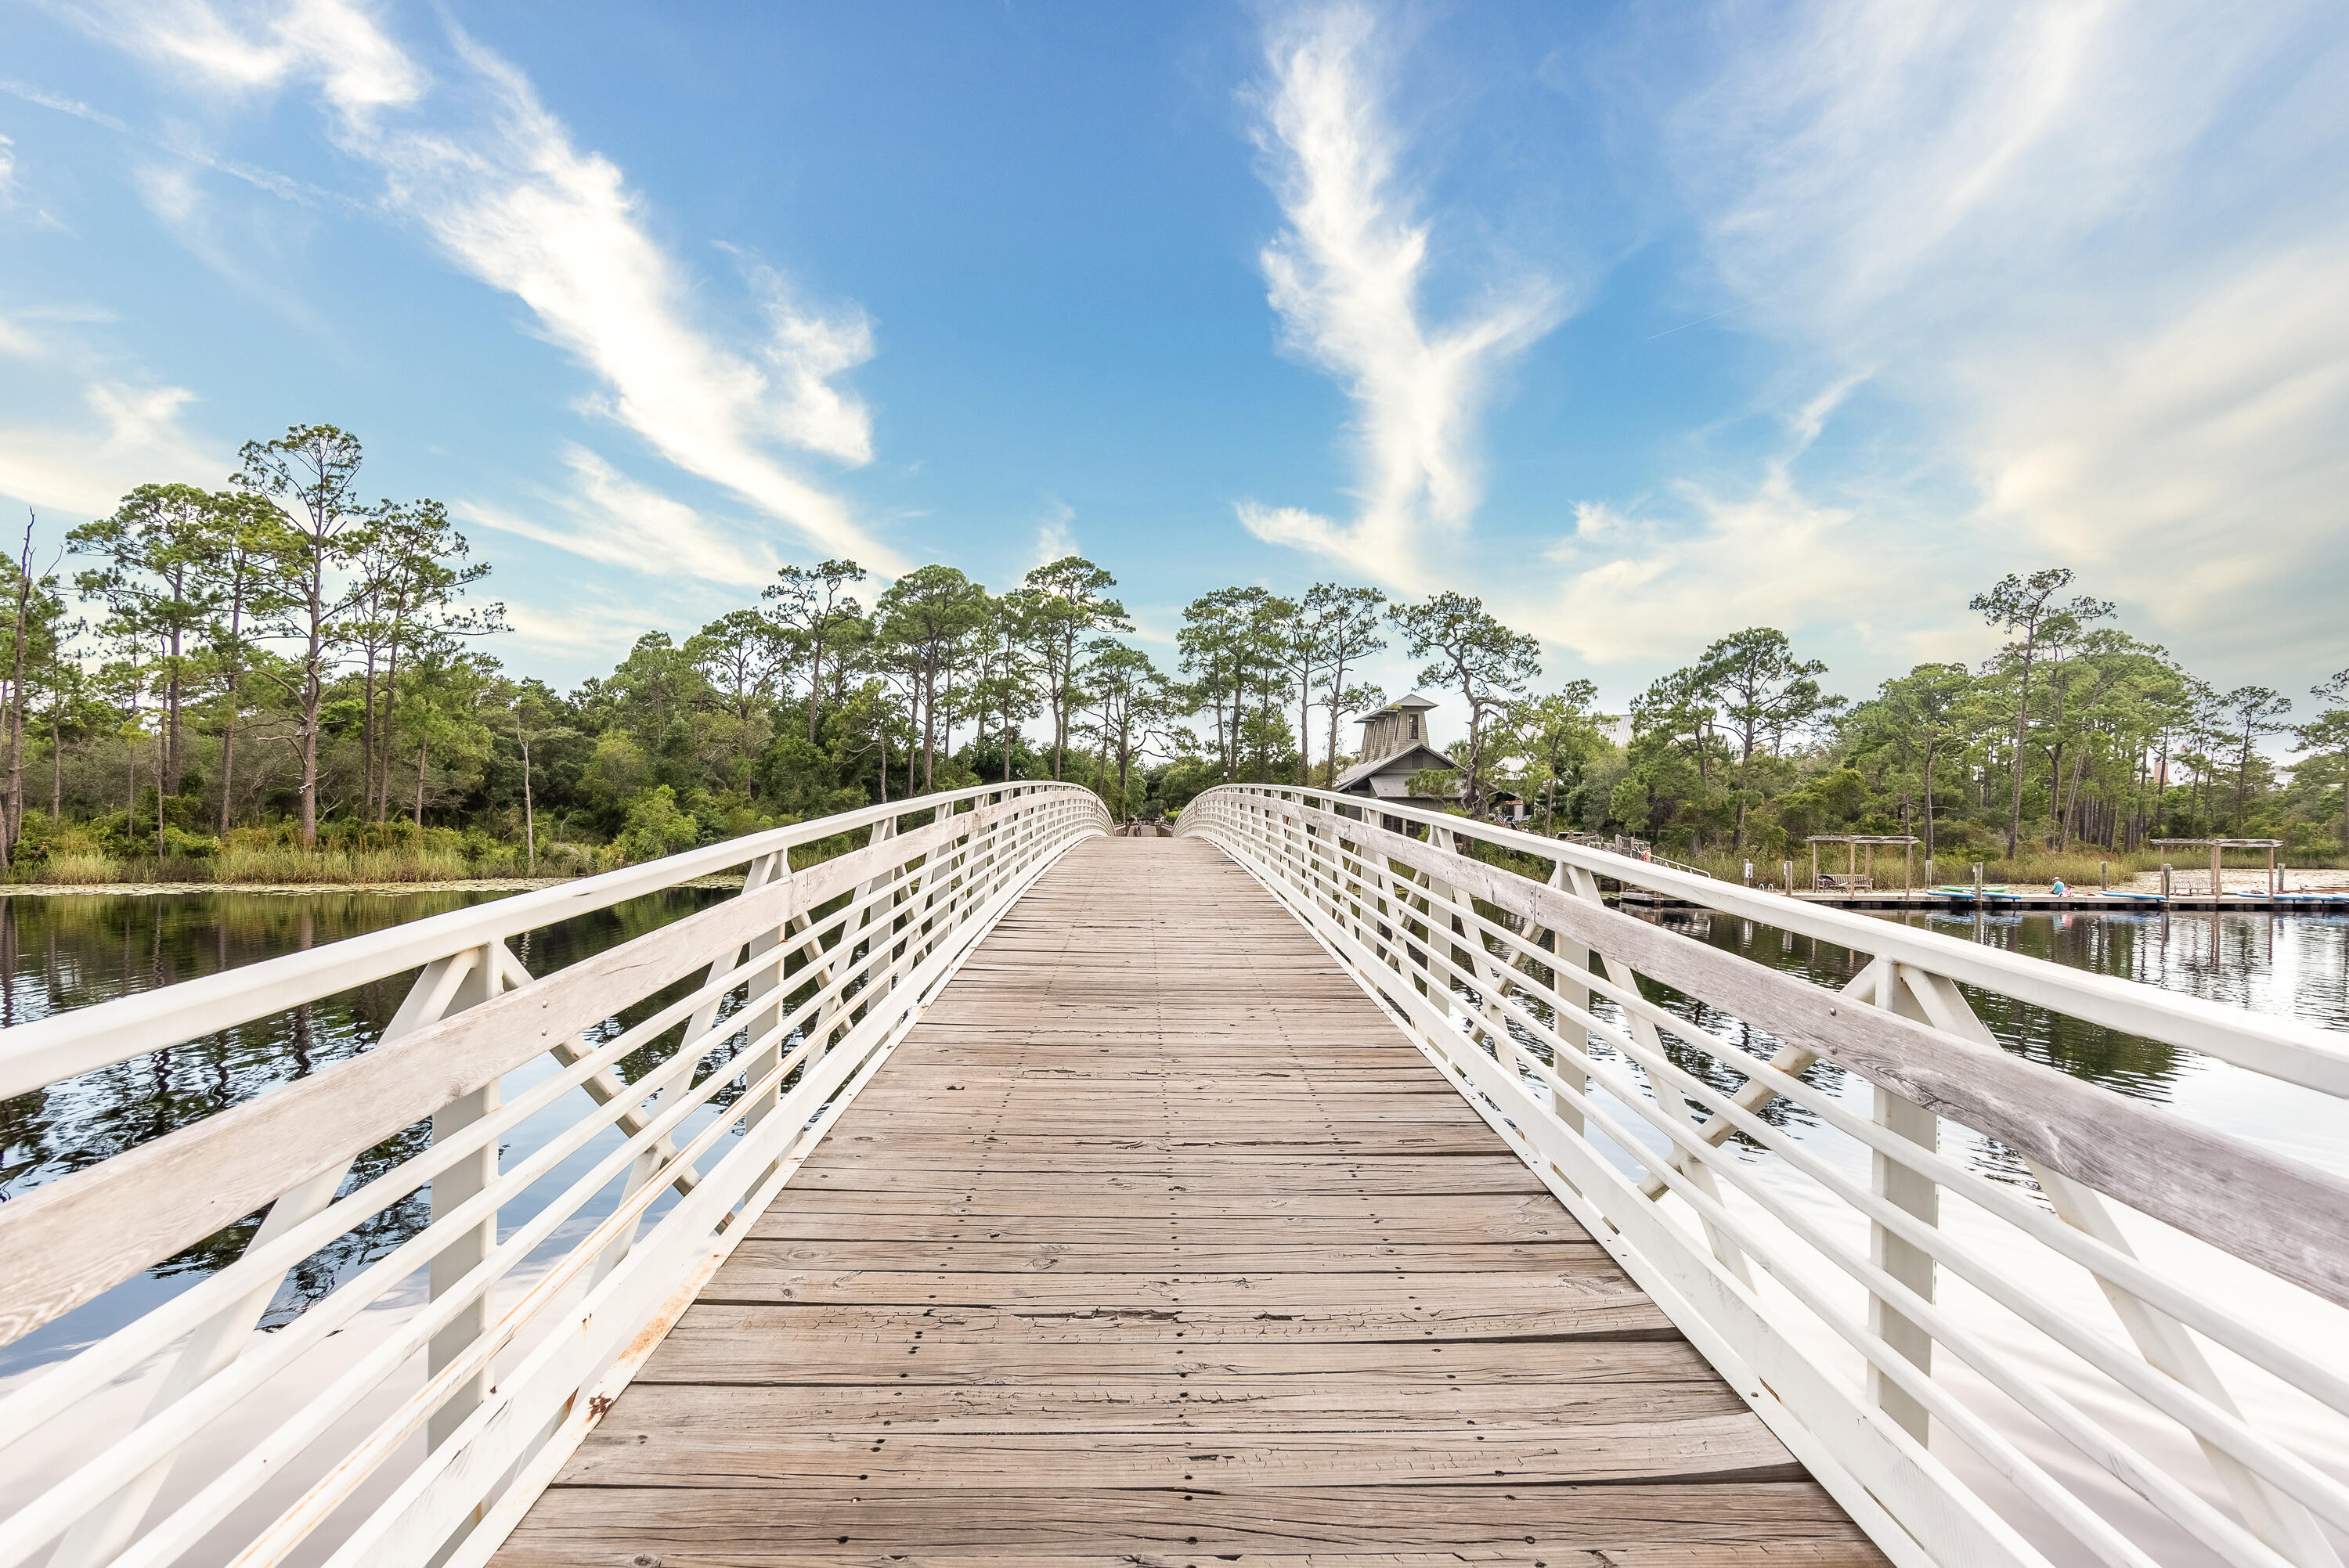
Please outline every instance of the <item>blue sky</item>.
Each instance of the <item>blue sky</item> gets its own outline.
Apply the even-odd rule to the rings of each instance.
[[[1784,626],[1854,696],[1916,661],[1988,652],[1964,601],[2004,572],[2059,562],[2204,675],[2300,692],[2349,656],[2349,14],[2313,0],[2230,8],[2149,0],[1765,5],[425,5],[57,2],[0,4],[0,494],[69,526],[149,479],[222,480],[242,439],[321,420],[365,438],[371,490],[450,503],[518,624],[501,655],[565,681],[601,671],[647,625],[681,632],[750,599],[778,562],[845,553],[884,570],[944,559],[997,588],[1066,548],[1107,564],[1161,657],[1187,598],[1230,581],[1296,590],[1320,577],[1468,592],[1544,640],[1549,679],[1589,675],[1616,703],[1716,635],[1755,623]]]

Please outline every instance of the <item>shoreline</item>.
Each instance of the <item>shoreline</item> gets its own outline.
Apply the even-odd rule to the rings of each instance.
[[[567,885],[588,879],[566,876],[562,878],[489,878],[433,882],[372,882],[282,883],[191,882],[135,883],[0,883],[0,899],[10,896],[55,897],[74,895],[141,897],[202,893],[243,893],[283,896],[357,893],[382,895],[459,892],[522,892]],[[675,887],[719,891],[740,889],[744,880],[740,875],[719,874],[669,884]]]

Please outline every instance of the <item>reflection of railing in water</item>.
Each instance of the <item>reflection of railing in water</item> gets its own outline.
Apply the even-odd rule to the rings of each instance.
[[[340,1539],[336,1563],[479,1563],[740,1233],[735,1216],[757,1212],[982,934],[1063,849],[1111,825],[1094,796],[1070,785],[986,787],[845,813],[44,1019],[0,1037],[0,1098],[17,1094],[422,966],[378,1048],[132,1149],[0,1207],[0,1342],[12,1342],[261,1208],[268,1214],[238,1261],[0,1398],[0,1435],[21,1475],[40,1433],[158,1356],[169,1357],[142,1418],[8,1518],[0,1533],[0,1565],[30,1561],[60,1538],[53,1564],[174,1562],[242,1527],[239,1563],[279,1562],[321,1528]],[[511,936],[748,861],[744,894],[533,982],[505,944]],[[273,1334],[252,1333],[286,1274],[429,1186],[432,1222]],[[406,1293],[418,1301],[318,1387],[303,1385],[300,1357]],[[351,1447],[322,1456],[311,1451],[418,1357],[426,1375]],[[276,1421],[239,1451],[194,1442],[212,1419],[260,1401]],[[431,1135],[351,1181],[351,1161],[429,1120]],[[866,845],[793,871],[791,851],[864,830]],[[674,1054],[633,1082],[615,1074],[623,1058],[674,1036]],[[149,1519],[180,1464],[201,1472],[191,1495]],[[557,1067],[502,1100],[500,1081],[551,1054]],[[561,1127],[509,1161],[500,1155],[523,1125]],[[650,997],[651,1016],[615,1034],[605,1021]],[[389,1477],[398,1484],[372,1511],[354,1501]],[[306,1464],[307,1490],[287,1496],[285,1477]]]
[[[2199,1341],[2219,1344],[2339,1417],[2349,1417],[2349,1384],[2333,1352],[2349,1303],[2349,1181],[2000,1051],[1959,985],[2200,1053],[2313,1091],[2349,1097],[2349,1055],[2329,1033],[1456,817],[1378,803],[1403,833],[1359,818],[1360,802],[1308,789],[1227,786],[1203,794],[1181,820],[1257,873],[1388,1008],[1897,1563],[2156,1562],[2137,1539],[2149,1514],[2222,1563],[2323,1565],[2338,1561],[2323,1524],[2349,1532],[2349,1485],[2244,1414]],[[1713,949],[1603,906],[1599,877],[1847,947],[1867,960],[1840,994]],[[1785,1041],[1767,1060],[1654,1003],[1640,979],[1670,986]],[[2038,1193],[1988,1179],[1940,1150],[1943,1119],[2015,1150]],[[1866,1177],[1758,1114],[1783,1096],[1866,1158]],[[1826,1061],[1873,1086],[1868,1115],[1806,1078]],[[2065,1303],[2050,1283],[2091,1279],[2112,1315]],[[2064,1377],[2016,1345],[2042,1337],[2063,1353]],[[1735,1133],[1779,1157],[1761,1163],[1723,1147]],[[1692,1074],[1672,1057],[1700,1051],[1727,1074]],[[1971,1289],[1945,1296],[1943,1273]]]

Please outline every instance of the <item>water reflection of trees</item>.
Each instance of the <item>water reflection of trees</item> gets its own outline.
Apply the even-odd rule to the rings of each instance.
[[[2349,1024],[2349,923],[2313,916],[2219,914],[2148,915],[2102,910],[2065,914],[1906,915],[1902,923],[2088,972],[2122,977],[2247,1008],[2286,1012],[2335,1027]],[[2195,1060],[2193,1053],[1966,986],[1960,987],[1992,1036],[2010,1052],[2141,1099],[2169,1102]],[[1829,943],[1707,911],[1630,912],[1656,925],[1826,986],[1841,987],[1861,972],[1869,955]],[[1711,1005],[1642,977],[1641,995],[1675,1016],[1766,1059],[1780,1047],[1776,1037]],[[1742,1088],[1746,1078],[1700,1045],[1661,1029],[1664,1054],[1675,1067],[1725,1097]],[[2015,1150],[1992,1138],[1973,1133],[1969,1160],[1992,1179],[2031,1188],[2026,1163]],[[1773,1128],[1805,1129],[1816,1119],[1801,1108],[1775,1099],[1756,1114]],[[1804,1074],[1806,1082],[1840,1095],[1847,1082],[1840,1069],[1821,1062]],[[1537,1033],[1511,1022],[1511,1036],[1546,1063],[1551,1056]],[[1621,1009],[1597,998],[1590,1011],[1620,1027]],[[1548,1007],[1522,997],[1519,1004],[1547,1027],[1554,1023]],[[1482,1002],[1471,986],[1454,988],[1471,1008]],[[1594,1057],[1620,1059],[1610,1048],[1594,1044]],[[1534,977],[1547,984],[1551,973],[1537,967]],[[1691,1107],[1700,1123],[1710,1114]]]
[[[1962,985],[1961,991],[1994,1037],[2011,1052],[2137,1098],[2166,1102],[2186,1064],[2187,1054],[2163,1043],[2123,1033]],[[2141,920],[2100,913],[2069,917],[2033,914],[1911,922],[2086,972],[2154,980],[2139,950],[2145,935]],[[1868,955],[1816,939],[1702,913],[1665,912],[1655,923],[1717,947],[1826,985],[1842,986],[1863,968]]]
[[[0,1016],[21,1023],[480,903],[484,895],[462,892],[272,894],[201,892],[169,895],[0,896]],[[0,1182],[18,1193],[212,1117],[269,1089],[374,1048],[413,981],[412,973],[368,984],[289,1010],[75,1077],[0,1103]],[[526,934],[512,944],[533,975],[543,975],[645,934],[726,895],[719,890],[672,890]],[[348,1274],[409,1239],[429,1221],[429,1191],[419,1189],[336,1240],[294,1270],[268,1317],[273,1324],[288,1320]],[[256,1212],[156,1265],[159,1276],[220,1269],[239,1256],[261,1222]],[[342,1189],[348,1192],[429,1147],[429,1120],[405,1129],[358,1157]],[[681,1030],[629,1058],[631,1081],[673,1055]],[[689,980],[603,1026],[610,1038],[689,986]],[[730,1046],[711,1054],[710,1069],[730,1056]]]
[[[1714,1055],[1713,1045],[1692,1043],[1698,1032],[1733,1043],[1752,1056],[1768,1060],[1784,1042],[1719,1008],[1641,975],[1637,979],[1641,997],[1690,1025],[1690,1037],[1659,1026],[1659,1037],[1666,1059],[1678,1069],[1724,1097],[1733,1097],[1746,1084],[1748,1077]],[[1649,1075],[1599,1038],[1589,1043],[1593,1059],[1623,1061],[1671,1104],[1684,1104],[1701,1126],[1715,1114],[1702,1105],[1654,1084]],[[1816,1124],[1816,1115],[1802,1105],[1775,1097],[1752,1114],[1773,1129],[1803,1129]],[[1505,1024],[1513,1041],[1546,1065],[1556,1067],[1556,1053],[1537,1031],[1505,1016]],[[1594,995],[1588,1008],[1593,1017],[1625,1034],[1630,1031],[1625,1009],[1612,1000]],[[1535,996],[1518,994],[1511,1001],[1547,1029],[1561,1028],[1557,1010]],[[1832,1093],[1840,1088],[1845,1074],[1835,1065],[1820,1061],[1800,1075],[1801,1081]],[[1455,981],[1453,990],[1471,1010],[1481,1009],[1484,998],[1474,986]],[[1546,986],[1556,985],[1556,972],[1548,966],[1536,965],[1530,977]],[[1759,1149],[1761,1145],[1740,1129],[1728,1135],[1738,1147]],[[1495,956],[1508,956],[1495,946]]]

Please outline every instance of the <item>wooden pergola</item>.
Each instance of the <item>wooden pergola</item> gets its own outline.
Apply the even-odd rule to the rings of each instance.
[[[1843,843],[1847,849],[1847,889],[1855,889],[1863,869],[1872,883],[1872,855],[1875,846],[1904,845],[1904,892],[1910,891],[1913,884],[1913,847],[1922,841],[1908,835],[1813,834],[1806,839],[1811,847],[1814,892],[1818,890],[1820,880],[1818,846],[1823,843]],[[1860,862],[1860,851],[1864,847],[1868,852],[1865,868]]]
[[[2211,879],[2211,895],[2214,900],[2223,897],[2221,853],[2228,849],[2263,849],[2266,852],[2267,891],[2271,895],[2276,892],[2276,851],[2283,846],[2284,841],[2271,839],[2213,838],[2209,839],[2159,839],[2149,841],[2158,847],[2191,847],[2205,846],[2209,847]]]

